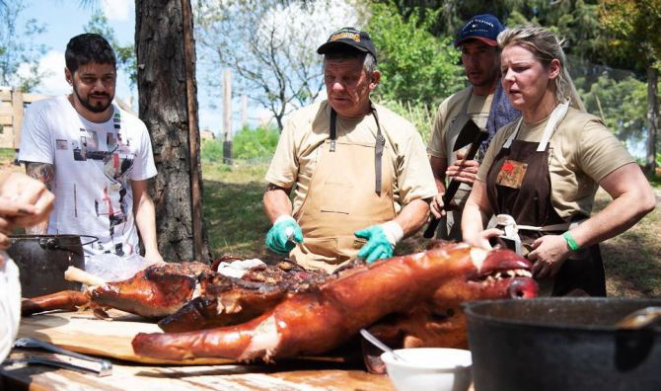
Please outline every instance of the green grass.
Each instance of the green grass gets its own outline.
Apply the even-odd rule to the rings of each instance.
[[[0,148],[0,161],[13,161],[15,158],[16,153],[14,149],[10,148]]]
[[[204,188],[204,210],[205,222],[207,227],[210,247],[215,256],[224,255],[233,255],[241,257],[255,257],[266,260],[276,258],[275,254],[268,252],[264,243],[264,238],[271,225],[264,213],[262,199],[266,184],[263,178],[267,168],[267,164],[255,165],[235,165],[231,167],[220,164],[205,164],[203,168]]]
[[[607,281],[607,289],[610,295],[628,297],[661,297],[661,202],[657,202],[657,208],[649,214],[631,229],[620,235],[604,242],[601,247],[606,269]],[[600,198],[607,201],[611,198],[601,190]],[[655,185],[658,201],[661,196],[661,190],[659,186]]]
[[[267,168],[267,163],[247,165],[235,165],[231,167],[218,164],[207,164],[203,165],[204,189],[204,211],[211,248],[215,255],[223,254],[274,260],[279,257],[265,249],[264,239],[270,224],[263,211],[262,198],[266,185],[263,178]],[[623,297],[661,297],[661,204],[656,209],[628,231],[603,243],[601,247],[606,269],[608,296]],[[395,253],[400,254],[412,253],[424,249],[428,242],[420,232],[402,241],[397,247]],[[597,194],[595,213],[607,205],[610,200],[608,194],[601,190]],[[653,184],[657,192],[657,197],[661,198],[661,181],[657,180]]]

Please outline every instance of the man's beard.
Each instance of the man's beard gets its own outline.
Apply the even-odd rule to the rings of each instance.
[[[99,102],[95,106],[90,103],[89,95],[85,98],[79,94],[74,83],[73,90],[82,106],[88,110],[94,113],[101,113],[105,111],[111,104],[114,97],[106,93],[94,94],[97,96],[104,96],[108,98],[108,102],[106,103]]]
[[[485,87],[493,85],[493,83],[498,79],[498,75],[497,71],[487,75],[484,79],[474,82],[469,78],[469,82],[471,83],[473,87]]]

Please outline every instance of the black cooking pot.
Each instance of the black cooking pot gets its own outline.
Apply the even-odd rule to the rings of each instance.
[[[652,326],[638,330],[623,330],[615,327],[616,323],[634,311],[651,306],[661,306],[661,300],[642,299],[570,298],[539,298],[530,300],[477,301],[464,304],[464,311],[467,321],[470,348],[472,352],[474,384],[477,391],[554,390],[661,390],[661,326]]]
[[[11,245],[7,252],[9,256],[13,259],[19,268],[22,296],[27,298],[39,296],[64,290],[81,290],[82,286],[80,283],[71,282],[64,279],[64,273],[70,265],[84,270],[84,255],[80,235],[15,235],[10,237]],[[81,236],[90,239],[85,245],[90,244],[98,240],[96,237],[83,235]]]

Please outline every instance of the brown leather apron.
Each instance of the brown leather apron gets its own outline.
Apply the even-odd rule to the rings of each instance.
[[[543,226],[566,223],[556,212],[551,201],[551,193],[552,185],[549,174],[549,152],[546,146],[543,151],[538,151],[538,143],[515,140],[511,140],[511,146],[506,145],[500,150],[488,172],[486,184],[488,198],[494,214],[507,214],[512,216],[518,225]],[[550,283],[552,287],[550,294],[554,296],[564,296],[578,289],[592,296],[605,296],[606,292],[604,268],[598,244],[575,252],[564,262],[559,272],[552,281],[540,281],[541,287]],[[519,229],[524,255],[528,254],[535,239],[551,232],[544,232]],[[584,220],[586,216],[576,216],[572,220]]]
[[[301,226],[305,240],[291,251],[290,258],[307,269],[322,269],[331,272],[356,257],[358,251],[366,241],[353,235],[355,230],[394,219],[395,215],[393,191],[394,169],[391,159],[381,159],[387,147],[380,128],[376,110],[372,108],[377,127],[376,144],[341,141],[336,139],[336,113],[331,108],[331,137],[324,142],[315,171],[311,179],[310,187],[301,207],[294,216]]]

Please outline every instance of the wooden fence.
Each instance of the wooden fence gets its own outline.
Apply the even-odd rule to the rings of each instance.
[[[0,87],[0,149],[5,148],[19,150],[21,129],[23,121],[25,108],[34,101],[51,97],[49,95],[34,93],[23,93],[17,90],[14,90],[8,87]],[[130,100],[127,102],[115,96],[114,101],[120,108],[136,116],[139,115],[132,109]]]
[[[0,148],[5,148],[18,149],[20,142],[21,126],[22,126],[24,110],[32,102],[49,97],[47,95],[32,93],[25,93],[5,87],[0,87]]]

